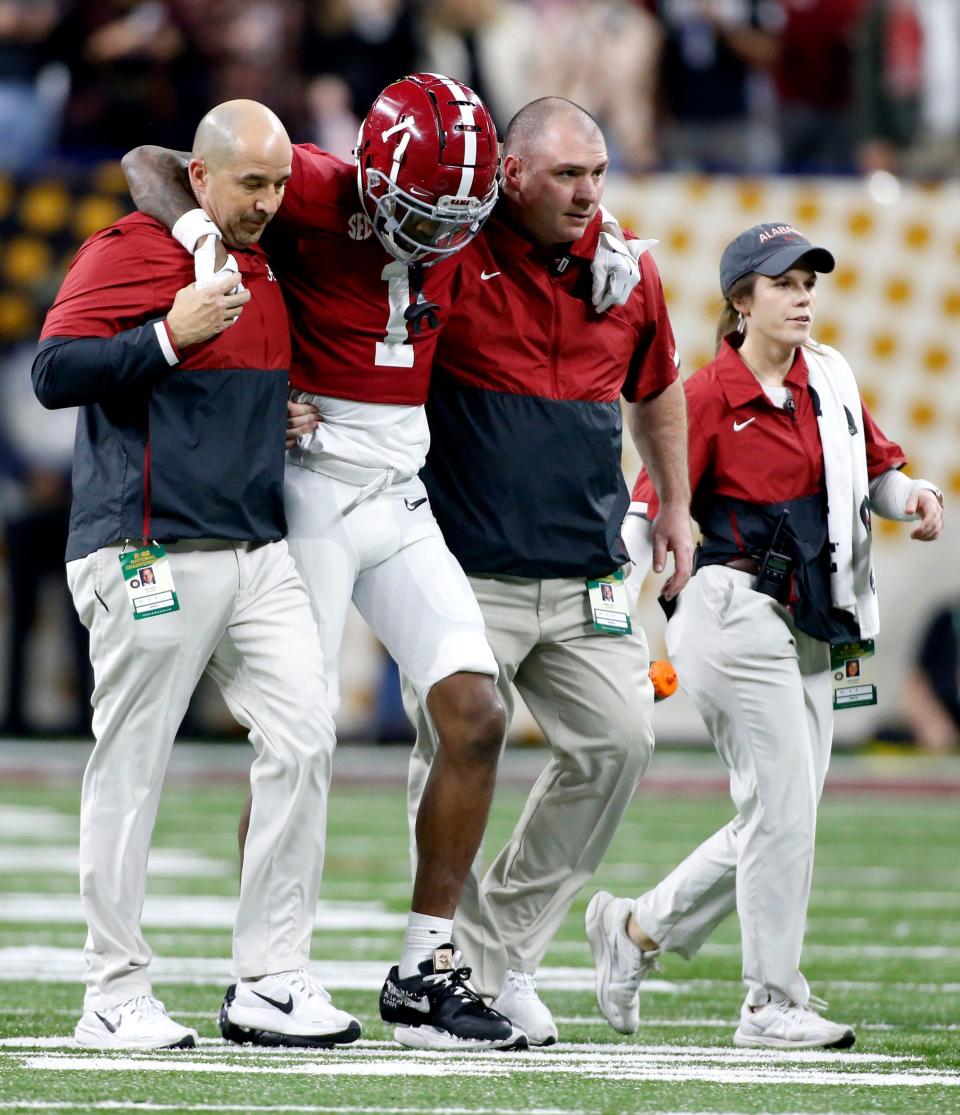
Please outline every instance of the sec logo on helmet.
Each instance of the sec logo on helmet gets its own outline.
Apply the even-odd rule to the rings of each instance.
[[[347,228],[349,237],[356,241],[366,240],[373,234],[373,225],[368,216],[360,211],[351,215],[347,222]]]

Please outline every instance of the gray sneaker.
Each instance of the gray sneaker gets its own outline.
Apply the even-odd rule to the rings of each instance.
[[[856,1041],[853,1027],[828,1021],[810,1006],[800,1006],[788,1000],[769,1003],[757,1010],[752,1010],[745,1003],[741,1012],[741,1022],[734,1035],[734,1044],[743,1047],[762,1047],[782,1049],[811,1049],[816,1048],[839,1049],[852,1047]]]
[[[623,1034],[635,1034],[639,1023],[639,990],[641,982],[655,969],[660,950],[643,951],[628,937],[626,924],[633,905],[630,899],[619,899],[605,891],[599,891],[593,896],[586,910],[585,926],[596,969],[596,995],[599,1008],[612,1027]]]

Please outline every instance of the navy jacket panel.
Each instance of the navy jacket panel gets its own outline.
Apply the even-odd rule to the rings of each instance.
[[[448,545],[467,572],[540,578],[604,575],[629,560],[619,530],[630,501],[620,467],[622,424],[619,402],[561,400],[478,389],[444,379],[434,380],[427,409],[433,442],[422,477],[431,496],[431,505]]]
[[[832,607],[830,589],[831,554],[827,532],[826,493],[821,491],[804,497],[767,504],[754,503],[730,497],[716,496],[705,514],[698,520],[703,536],[698,566],[723,563],[745,555],[761,560],[770,545],[776,525],[784,511],[789,512],[777,548],[792,558],[793,566],[789,603],[798,629],[814,638],[829,642],[838,642],[859,638],[859,630],[849,614]]]
[[[285,371],[223,370],[212,372],[175,369],[152,391],[149,404],[149,475],[151,536],[159,541],[205,537],[228,539],[274,541],[286,533],[282,487],[288,379]]]

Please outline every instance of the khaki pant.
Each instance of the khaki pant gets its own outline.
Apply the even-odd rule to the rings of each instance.
[[[736,906],[741,926],[744,977],[751,1005],[786,998],[805,1005],[810,990],[799,968],[812,875],[817,807],[828,767],[832,738],[832,698],[828,645],[795,630],[790,614],[770,597],[753,591],[753,576],[721,565],[701,569],[686,587],[667,630],[667,648],[682,685],[697,705],[714,743],[729,772],[731,796],[738,812],[733,820],[708,839],[656,887],[636,900],[634,914],[643,931],[664,948],[690,958],[723,919]]]
[[[151,991],[148,970],[151,952],[140,930],[149,849],[164,775],[177,731],[200,675],[209,668],[236,719],[248,729],[257,754],[250,774],[253,799],[234,934],[234,959],[237,976],[254,976],[306,966],[316,910],[334,739],[319,641],[305,589],[284,542],[266,543],[174,543],[167,548],[181,610],[135,621],[119,569],[120,546],[109,546],[67,565],[68,581],[80,618],[88,629],[95,680],[93,728],[96,741],[83,781],[79,854],[81,897],[89,931],[86,946],[86,1009],[101,1010]],[[191,839],[188,818],[181,839]]]
[[[534,973],[576,895],[600,864],[652,754],[653,744],[651,721],[653,698],[646,641],[640,630],[627,637],[594,632],[584,580],[574,579],[530,580],[471,576],[470,581],[486,622],[486,634],[500,668],[498,689],[510,716],[515,701],[509,685],[514,683],[546,737],[552,755],[533,788],[511,837],[482,879],[477,864],[467,881],[456,916],[455,941],[474,972],[474,983],[483,994],[496,996],[508,967]],[[416,719],[418,738],[411,758],[408,797],[411,831],[437,740],[422,705],[416,706],[411,687],[405,683],[406,707]]]

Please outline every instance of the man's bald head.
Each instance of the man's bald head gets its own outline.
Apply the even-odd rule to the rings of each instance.
[[[292,172],[292,146],[283,124],[269,108],[255,101],[235,100],[221,103],[205,115],[197,128],[189,170],[191,185],[200,204],[220,228],[227,243],[239,247],[247,247],[257,242],[282,201],[284,187]]]
[[[599,125],[592,115],[580,106],[564,98],[552,96],[534,100],[519,110],[508,125],[503,146],[503,154],[527,158],[542,146],[554,123],[561,122],[571,130],[578,132],[587,140],[603,142],[603,137]]]
[[[282,122],[267,106],[252,100],[238,99],[221,103],[209,111],[199,123],[194,139],[192,152],[194,157],[205,160],[211,167],[219,167],[239,157],[265,155],[269,153],[288,154],[282,161],[290,162],[290,142]]]

